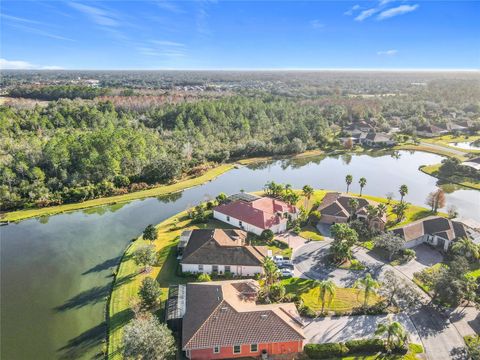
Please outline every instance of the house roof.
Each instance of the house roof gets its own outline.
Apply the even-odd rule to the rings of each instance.
[[[252,246],[246,245],[246,241],[247,233],[240,230],[230,229],[226,230],[218,229],[197,229],[192,231],[183,253],[181,264],[199,264],[224,265],[261,266],[268,253],[268,248],[264,246]]]
[[[235,345],[295,341],[305,339],[300,318],[294,303],[286,303],[262,305],[257,305],[252,294],[259,290],[258,283],[253,280],[239,280],[235,281],[223,281],[203,283],[187,283],[186,306],[186,312],[183,320],[182,343],[182,350],[213,348],[215,346],[231,346]]]
[[[437,126],[433,125],[427,125],[419,127],[418,126],[417,131],[419,131],[428,132],[433,134],[438,133],[442,133],[447,132],[447,130]]]
[[[386,142],[391,141],[391,137],[387,134],[383,133],[369,132],[365,138],[374,142]]]
[[[460,222],[437,216],[428,216],[430,217],[415,221],[402,227],[393,230],[394,233],[404,238],[408,242],[416,239],[426,234],[439,236],[450,241],[453,241],[462,237],[468,236],[466,226]]]
[[[358,207],[356,213],[358,215],[363,215],[367,214],[366,207],[368,205],[377,205],[377,203],[360,197],[355,197],[336,192],[326,193],[318,209],[319,212],[323,215],[330,215],[334,216],[347,218],[351,216],[351,208],[349,204],[350,199],[355,198],[358,202]],[[382,220],[386,221],[385,214]]]
[[[288,220],[278,215],[278,213],[296,213],[297,211],[296,207],[288,204],[280,200],[268,197],[264,197],[251,201],[237,200],[215,207],[214,211],[230,216],[241,221],[255,226],[262,229],[267,229],[273,226]]]

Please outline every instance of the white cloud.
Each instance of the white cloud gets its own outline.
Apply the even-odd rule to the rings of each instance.
[[[115,16],[100,8],[95,7],[88,5],[72,2],[74,3],[69,3],[70,6],[86,15],[94,22],[99,25],[110,27],[115,27],[120,25]]]
[[[398,50],[394,49],[389,49],[391,50],[387,50],[379,51],[378,50],[377,55],[388,56],[393,56],[397,54],[398,52]]]
[[[396,0],[380,0],[379,5],[382,6],[394,1]]]
[[[343,13],[345,14],[343,15],[352,16],[355,11],[360,9],[361,8],[359,4],[355,5],[351,8]]]
[[[324,25],[320,20],[312,20],[310,23],[313,28],[316,29],[320,29],[325,27],[325,23]]]
[[[176,5],[168,1],[162,0],[156,2],[156,5],[161,8],[168,11],[176,13],[181,13],[184,11],[181,9]]]
[[[180,43],[171,41],[161,40],[151,40],[151,42],[157,45],[164,46],[181,47],[185,47],[185,44]]]
[[[35,24],[41,25],[45,25],[46,24],[35,20],[28,19],[20,17],[13,16],[5,14],[0,14],[1,17],[8,21],[24,23]]]
[[[360,13],[358,16],[356,16],[354,20],[357,21],[362,21],[370,17],[379,11],[378,8],[370,8],[372,9],[365,10],[361,12]]]
[[[57,70],[62,69],[61,67],[49,65],[50,66],[42,66],[34,64],[33,64],[29,62],[21,60],[9,60],[2,58],[0,58],[0,69],[4,69],[25,70],[33,69],[52,70]]]
[[[396,16],[405,14],[416,10],[419,6],[420,5],[417,4],[413,5],[403,5],[383,11],[377,16],[377,20],[382,20],[390,18]]]

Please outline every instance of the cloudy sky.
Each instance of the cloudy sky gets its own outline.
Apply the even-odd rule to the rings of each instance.
[[[3,0],[1,10],[1,33],[0,68],[88,69],[342,69],[480,69],[480,1],[398,1],[386,0],[362,2],[328,1],[186,1],[13,1]]]

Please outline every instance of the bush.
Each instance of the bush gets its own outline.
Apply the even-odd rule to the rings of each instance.
[[[416,257],[416,253],[415,250],[411,249],[404,249],[402,252],[402,254],[404,258],[405,262],[407,262],[414,259]]]
[[[274,238],[274,234],[272,230],[268,229],[265,230],[264,229],[260,236],[262,240],[264,240],[268,242],[272,241]]]
[[[197,279],[200,282],[210,282],[211,280],[211,279],[210,275],[205,273],[201,273],[201,275],[200,273]]]
[[[346,342],[345,345],[348,349],[350,353],[371,353],[382,352],[386,351],[383,339],[360,339],[358,340],[351,340]]]
[[[309,344],[305,345],[304,349],[307,356],[313,359],[324,359],[333,357],[338,356],[342,356],[348,354],[348,348],[342,343],[325,343],[323,344]]]

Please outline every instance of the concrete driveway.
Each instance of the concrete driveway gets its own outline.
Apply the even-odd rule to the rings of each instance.
[[[426,244],[422,244],[412,249],[416,251],[416,258],[405,264],[400,265],[395,267],[404,274],[410,279],[413,279],[413,274],[421,271],[442,261],[443,261],[443,256],[440,251]]]
[[[369,315],[353,316],[331,317],[320,317],[316,319],[305,319],[306,326],[304,328],[305,335],[308,343],[344,342],[350,340],[373,337],[378,324],[387,321],[389,317],[392,321],[397,321],[404,325],[409,334],[411,343],[423,344],[416,330],[414,325],[408,316],[404,314],[396,314],[394,315]]]
[[[292,232],[288,232],[280,234],[279,234],[275,236],[275,239],[287,244],[291,249],[292,247],[292,252],[293,252],[297,249],[305,244],[307,240],[304,238]]]

